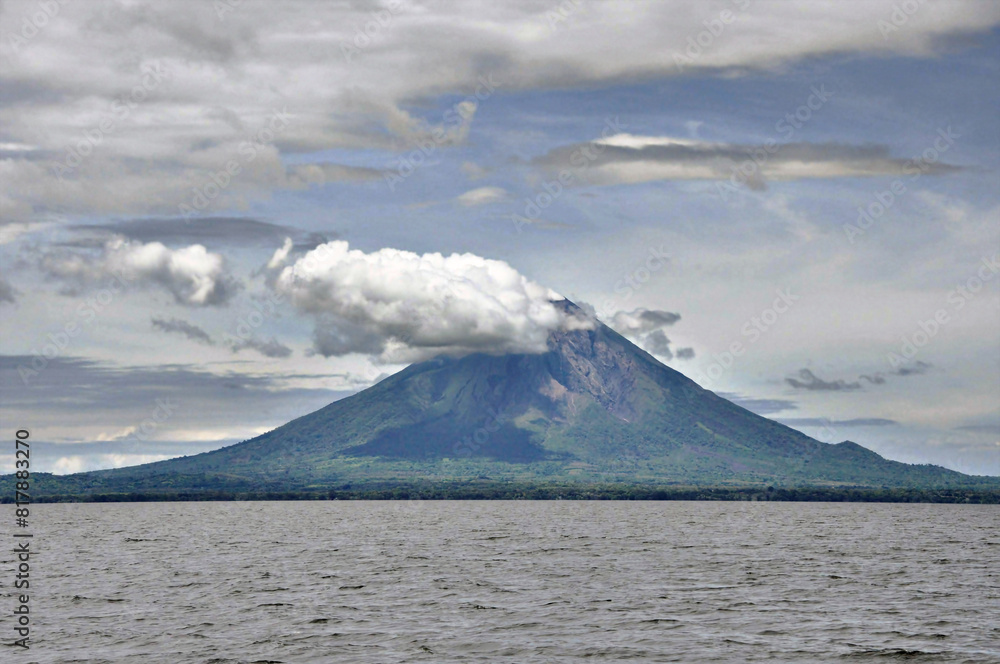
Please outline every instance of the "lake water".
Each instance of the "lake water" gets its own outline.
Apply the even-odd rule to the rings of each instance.
[[[289,502],[33,505],[34,556],[31,573],[33,643],[30,651],[1,647],[4,662],[76,663],[399,662],[884,662],[1000,662],[1000,510],[997,506],[719,502],[328,502]],[[2,557],[2,640],[13,642],[13,556],[6,545]]]

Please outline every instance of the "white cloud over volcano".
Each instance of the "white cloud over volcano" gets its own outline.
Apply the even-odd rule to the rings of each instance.
[[[571,322],[552,302],[563,298],[553,291],[526,278],[507,263],[470,254],[421,254],[387,248],[369,253],[350,248],[347,242],[335,241],[317,247],[281,271],[275,287],[289,297],[299,311],[316,317],[315,351],[327,357],[355,352],[373,354],[396,360],[413,361],[441,354],[544,352],[549,333]]]

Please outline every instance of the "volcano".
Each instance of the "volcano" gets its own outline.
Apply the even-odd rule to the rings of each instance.
[[[617,483],[835,485],[911,487],[960,486],[976,479],[941,467],[893,462],[850,441],[829,445],[751,412],[697,385],[596,320],[590,328],[552,332],[545,353],[441,357],[412,365],[365,390],[252,439],[211,452],[133,467],[73,475],[75,487],[144,487],[211,486],[204,478],[240,483],[315,487],[356,485],[368,482],[485,480]],[[583,316],[577,305],[564,301],[557,303],[568,314]]]

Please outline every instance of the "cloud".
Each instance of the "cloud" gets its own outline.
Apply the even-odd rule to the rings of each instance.
[[[517,218],[517,224],[521,225],[525,224],[529,224],[532,228],[548,230],[562,230],[574,228],[574,225],[565,222],[553,221],[543,218],[537,217],[524,217],[522,216]]]
[[[922,375],[934,367],[930,364],[922,361],[917,361],[910,365],[903,365],[889,372],[875,372],[871,374],[861,374],[856,381],[848,382],[841,380],[830,382],[820,379],[807,369],[800,370],[798,379],[786,377],[786,381],[795,388],[821,391],[853,390],[862,388],[862,382],[866,382],[872,385],[884,385],[887,381],[887,376],[897,376],[902,377]]]
[[[886,381],[882,373],[876,373],[871,375],[863,374],[859,376],[859,381],[862,380],[866,381],[874,385],[880,385],[885,384]]]
[[[16,299],[17,291],[7,280],[0,276],[0,304],[5,303],[13,304],[16,303]]]
[[[549,333],[568,323],[570,317],[552,303],[562,298],[551,290],[529,280],[505,262],[468,254],[422,254],[386,248],[370,253],[350,249],[347,242],[337,241],[321,245],[282,270],[275,287],[288,296],[299,311],[316,318],[315,351],[325,356],[342,355],[353,352],[406,358],[407,362],[443,354],[460,355],[475,352],[504,353],[537,353],[546,351]]]
[[[613,85],[640,78],[669,77],[700,70],[737,75],[835,53],[934,55],[946,46],[944,38],[991,30],[1000,20],[1000,6],[967,1],[922,4],[903,28],[883,35],[877,26],[892,16],[893,0],[858,3],[806,3],[789,12],[784,2],[752,2],[743,10],[728,2],[596,3],[571,16],[572,29],[552,29],[550,3],[468,3],[459,21],[449,6],[401,4],[370,44],[355,48],[355,40],[380,8],[370,3],[267,2],[231,5],[139,2],[125,3],[62,3],[59,14],[25,44],[0,43],[0,121],[4,128],[0,175],[6,186],[0,202],[4,220],[22,221],[56,208],[68,214],[173,214],[233,161],[240,167],[205,210],[242,207],[282,189],[377,177],[372,170],[318,160],[311,164],[283,159],[341,148],[411,150],[422,140],[444,147],[465,141],[481,99],[473,95],[490,75],[506,91],[575,86]],[[738,22],[692,59],[684,55],[691,41],[706,33],[705,21],[724,10],[738,11]],[[51,169],[100,128],[105,118],[114,122],[77,168],[61,180]],[[403,110],[415,101],[447,96],[465,96],[445,118],[426,120]],[[166,74],[123,118],[116,117],[112,105],[159,66]],[[7,0],[3,14],[15,22],[37,10],[34,0]],[[289,122],[267,136],[271,116],[286,109]],[[220,5],[232,9],[219,19]],[[630,48],[619,48],[626,34]]]
[[[144,243],[158,241],[169,246],[199,244],[209,247],[218,246],[230,247],[235,246],[272,246],[288,237],[293,238],[298,246],[310,249],[332,238],[320,237],[297,228],[246,217],[199,217],[189,218],[167,217],[159,218],[126,220],[103,224],[76,225],[69,228],[75,235],[82,236],[82,240],[68,241],[68,245],[88,245],[87,238],[93,238],[90,245],[100,245],[107,241],[108,236],[119,236]]]
[[[49,471],[56,458],[85,454],[95,464],[87,467],[111,467],[101,454],[163,454],[171,457],[207,451],[251,437],[313,411],[357,391],[357,387],[328,389],[329,376],[320,370],[314,375],[256,373],[189,364],[128,366],[70,356],[48,359],[45,367],[25,384],[17,369],[36,366],[37,357],[0,355],[0,403],[4,403],[4,416],[15,422],[32,422],[32,437],[48,445],[40,450],[39,470]],[[155,430],[148,426],[159,404],[168,404],[172,414],[156,422]],[[143,435],[143,423],[149,434]]]
[[[684,347],[686,348],[681,348],[676,351],[675,356],[679,359],[692,359],[695,357],[695,353],[694,349],[689,347]]]
[[[925,374],[933,368],[932,364],[919,360],[909,365],[902,365],[889,372],[877,372],[870,374],[861,374],[856,381],[848,382],[844,380],[826,381],[818,377],[808,369],[801,369],[798,373],[798,378],[791,377],[785,379],[788,384],[796,388],[817,391],[845,391],[861,389],[863,381],[873,385],[884,385],[887,381],[886,376],[894,376],[905,377]]]
[[[803,368],[798,373],[798,378],[794,378],[790,377],[785,379],[788,384],[797,389],[803,389],[813,391],[848,391],[861,389],[861,382],[847,382],[843,380],[827,381],[822,379],[817,376],[809,369]]]
[[[53,215],[42,220],[29,222],[18,222],[10,220],[22,215],[13,213],[10,209],[5,207],[6,194],[0,191],[0,246],[13,243],[23,235],[27,235],[48,228],[56,226],[65,221],[64,217]]]
[[[250,338],[231,344],[231,347],[234,353],[246,349],[250,349],[255,350],[265,357],[274,358],[285,358],[291,356],[292,349],[282,344],[272,337],[270,340],[262,340],[255,338]]]
[[[904,365],[887,373],[879,372],[872,374],[863,374],[859,376],[859,380],[863,380],[875,385],[882,385],[886,383],[886,376],[893,376],[906,377],[926,374],[934,366],[922,361],[918,361],[912,365]]]
[[[896,420],[880,418],[858,418],[843,420],[832,420],[825,418],[784,418],[775,420],[790,427],[871,427],[894,426],[899,424]]]
[[[478,180],[488,176],[491,170],[480,166],[474,162],[468,161],[462,162],[461,169],[462,173],[471,180]]]
[[[177,457],[211,451],[220,447],[220,441],[216,440],[201,442],[148,440],[139,442],[134,439],[126,439],[75,443],[67,444],[36,442],[32,446],[41,458],[40,465],[43,472],[52,472],[56,474],[64,474],[111,468],[130,466]],[[239,442],[239,438],[231,441],[225,441],[221,444]]]
[[[926,374],[933,368],[932,364],[919,360],[909,365],[902,365],[891,371],[886,374],[882,372],[878,372],[868,375],[867,374],[859,376],[859,380],[865,380],[874,385],[881,385],[886,383],[885,375],[904,377],[920,375]]]
[[[651,310],[643,308],[638,308],[632,311],[620,311],[615,313],[610,322],[611,327],[625,336],[647,333],[657,329],[675,324],[682,317],[677,313],[660,310]]]
[[[643,348],[652,354],[661,356],[668,360],[673,359],[674,355],[670,348],[670,340],[662,330],[655,330],[645,336],[642,342]]]
[[[273,253],[266,266],[270,270],[276,269],[284,264],[287,259],[289,254],[293,247],[293,243],[291,238],[285,238],[283,245]]]
[[[1000,435],[1000,423],[994,424],[984,424],[968,425],[956,427],[957,430],[996,435]]]
[[[615,313],[608,324],[621,334],[629,338],[650,353],[668,361],[675,358],[682,359],[692,359],[695,355],[694,348],[682,348],[675,351],[671,348],[671,341],[666,335],[662,328],[671,326],[681,319],[681,314],[667,311],[638,308],[632,311],[620,311]]]
[[[118,279],[126,285],[159,286],[169,291],[178,303],[194,306],[222,305],[226,303],[239,288],[239,284],[228,272],[224,258],[219,254],[209,252],[200,244],[173,250],[158,242],[142,243],[116,238],[107,242],[96,254],[65,250],[49,252],[43,255],[40,265],[42,271],[50,277],[60,280],[73,289]]]
[[[796,410],[798,407],[795,401],[784,399],[765,399],[748,397],[737,393],[732,393],[718,392],[719,396],[759,415],[768,415],[789,410]]]
[[[898,368],[890,373],[900,376],[921,375],[927,373],[934,366],[930,364],[919,360],[912,365],[906,366],[906,365],[898,367]]]
[[[174,449],[172,454],[119,454],[75,455],[59,457],[50,469],[52,473],[57,475],[78,473],[93,470],[117,468],[155,462],[168,459],[176,456],[179,450]],[[63,452],[67,450],[52,450]]]
[[[209,334],[204,330],[196,325],[180,319],[175,318],[165,319],[154,316],[151,320],[152,326],[164,332],[173,333],[179,333],[191,340],[210,345],[214,344]]]
[[[482,187],[465,192],[457,197],[456,201],[460,204],[467,207],[473,207],[497,202],[503,200],[507,197],[508,193],[505,189],[498,187]]]
[[[366,181],[382,179],[383,175],[381,171],[370,168],[345,166],[345,165],[323,162],[290,167],[287,171],[285,187],[292,189],[303,188],[310,186],[343,181]]]
[[[732,186],[745,186],[758,190],[766,187],[766,182],[816,178],[869,177],[912,173],[917,169],[926,176],[957,172],[962,168],[940,162],[918,164],[911,160],[891,157],[887,146],[877,145],[854,146],[835,143],[814,144],[801,142],[778,144],[768,151],[762,146],[719,143],[669,137],[617,134],[607,138],[559,147],[532,161],[534,165],[551,173],[569,169],[579,176],[574,180],[579,184],[602,185],[632,184],[660,180],[725,180]]]

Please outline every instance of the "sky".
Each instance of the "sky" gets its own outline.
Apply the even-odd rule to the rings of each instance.
[[[411,363],[442,353],[539,352],[550,330],[575,324],[550,302],[570,298],[700,385],[825,442],[855,441],[891,459],[1000,476],[1000,3],[973,0],[801,2],[746,0],[634,2],[260,2],[3,1],[0,5],[0,410],[4,430],[28,429],[37,445],[36,470],[62,473],[129,465],[205,451],[245,440],[364,388]]]

